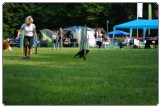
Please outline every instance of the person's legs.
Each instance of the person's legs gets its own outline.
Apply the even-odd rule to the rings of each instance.
[[[27,53],[28,41],[28,37],[25,36],[24,39],[24,58],[27,58]]]
[[[102,42],[99,42],[99,48],[101,48],[102,44]]]
[[[104,47],[105,49],[106,47],[106,42],[103,43]]]
[[[62,47],[61,45],[62,45],[60,40],[59,42],[59,49],[63,48]]]
[[[28,49],[29,47],[28,54],[28,59],[30,59],[31,51],[31,49],[33,45],[33,37],[29,37],[29,42]]]
[[[52,50],[54,50],[54,40],[52,43]]]
[[[121,41],[119,44],[120,48],[123,48],[123,43]]]
[[[59,44],[57,40],[56,41],[56,49],[58,49],[58,44]]]

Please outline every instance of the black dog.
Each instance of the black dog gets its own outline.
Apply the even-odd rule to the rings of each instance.
[[[86,59],[84,55],[84,49],[83,49],[77,53],[74,57],[75,58],[77,56],[79,56],[79,58],[82,58],[82,56],[85,61]],[[86,56],[89,52],[89,50],[86,50]]]

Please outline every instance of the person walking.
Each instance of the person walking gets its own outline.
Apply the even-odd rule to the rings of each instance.
[[[56,44],[57,46],[57,33],[55,32],[53,32],[52,39],[52,49],[53,51],[56,46],[57,48]]]
[[[20,35],[20,32],[21,34],[24,30],[24,40],[23,41],[24,45],[23,43],[24,49],[24,55],[23,59],[30,59],[31,51],[31,49],[33,45],[33,40],[34,40],[33,36],[36,36],[36,42],[38,42],[37,37],[36,27],[34,23],[33,25],[33,20],[32,16],[27,16],[25,20],[25,21],[24,25],[23,23],[19,31],[18,32],[16,39],[18,40]]]

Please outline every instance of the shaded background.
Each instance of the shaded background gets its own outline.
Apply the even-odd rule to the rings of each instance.
[[[106,31],[107,27],[107,21],[109,21],[108,27],[108,31],[112,30],[114,25],[126,22],[127,21],[133,20],[137,18],[137,3],[5,3],[3,6],[3,36],[4,38],[16,36],[15,33],[16,30],[19,29],[24,22],[25,18],[30,14],[33,18],[38,31],[45,28],[52,29],[58,29],[59,27],[63,27],[62,28],[74,25],[80,25],[84,26],[84,24],[92,28],[103,27]],[[147,3],[143,3],[143,19],[148,19],[148,5]],[[158,6],[156,3],[152,3],[152,17],[155,18],[155,13],[158,8]]]

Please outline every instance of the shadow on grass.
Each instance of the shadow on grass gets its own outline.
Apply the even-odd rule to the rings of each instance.
[[[74,60],[73,57],[75,54],[68,54],[70,53],[64,54],[44,54],[40,53],[42,54],[36,54],[38,55],[33,54],[30,56],[30,60],[27,61],[31,61],[35,62],[33,61],[40,62],[38,61],[47,62],[45,61],[49,62],[47,61],[53,61],[57,60],[61,61],[66,60]],[[3,56],[3,60],[7,60],[14,61],[12,60],[19,61],[26,61],[23,59],[23,55],[15,55],[11,56]]]

